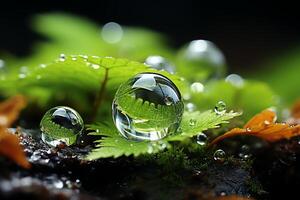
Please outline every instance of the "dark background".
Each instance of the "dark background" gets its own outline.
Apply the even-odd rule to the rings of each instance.
[[[170,39],[171,45],[177,47],[193,39],[207,39],[213,41],[223,50],[232,69],[250,68],[272,56],[281,53],[290,48],[300,45],[300,12],[297,10],[298,6],[294,5],[287,1],[276,3],[263,1],[259,2],[251,1],[141,1],[118,1],[114,0],[100,1],[78,1],[74,0],[70,1],[1,1],[0,10],[0,51],[5,50],[20,55],[25,55],[30,53],[30,46],[34,40],[39,39],[38,35],[32,32],[29,25],[30,17],[35,14],[54,11],[62,11],[87,17],[101,24],[111,21],[115,21],[123,25],[141,26],[159,31],[166,34]]]

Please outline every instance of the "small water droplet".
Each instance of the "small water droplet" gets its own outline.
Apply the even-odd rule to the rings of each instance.
[[[159,74],[153,73],[142,73],[135,76],[120,86],[115,96],[112,107],[113,120],[117,128],[121,135],[128,139],[136,140],[140,141],[145,140],[153,141],[161,139],[169,134],[175,133],[180,123],[182,116],[184,107],[179,90],[171,80]],[[142,113],[145,112],[142,107],[148,108],[157,118],[138,117],[132,118],[131,111],[127,109],[127,107],[122,104],[126,98],[126,102],[130,101],[131,103],[140,107],[140,116],[146,116]],[[160,117],[165,121],[171,122],[169,123],[161,123]],[[148,125],[152,123],[152,127]]]
[[[197,136],[197,143],[202,146],[206,145],[208,138],[206,135],[207,134],[201,133],[200,132]]]
[[[196,107],[195,104],[191,103],[187,103],[185,107],[188,112],[192,112],[196,111]]]
[[[65,54],[60,54],[59,59],[59,61],[63,62],[67,59],[66,58]]]
[[[241,159],[246,160],[250,158],[251,156],[250,151],[250,147],[247,145],[243,145],[240,150],[239,154],[238,154]]]
[[[46,112],[41,121],[40,126],[42,133],[42,140],[51,146],[55,146],[59,145],[63,142],[67,145],[72,145],[77,141],[77,137],[81,134],[84,126],[83,121],[80,115],[73,109],[68,107],[63,106],[59,106],[53,108]]]
[[[147,151],[147,153],[151,154],[152,152],[153,154],[154,149],[152,145],[153,144],[148,144]]]
[[[57,180],[53,182],[53,186],[58,189],[62,189],[64,185],[62,181],[61,180]]]
[[[194,119],[190,119],[189,124],[191,126],[195,126],[196,124],[196,120]]]
[[[167,71],[172,74],[175,70],[174,71],[175,67],[168,62],[164,57],[158,56],[150,56],[145,60],[145,64],[153,68],[158,70],[162,70]]]
[[[236,74],[232,74],[228,75],[225,79],[225,81],[231,84],[236,87],[240,88],[244,86],[244,80],[240,75]]]
[[[266,120],[264,122],[265,125],[270,125],[270,121]]]
[[[247,127],[246,130],[246,132],[251,132],[251,128]]]
[[[5,66],[5,61],[1,59],[0,60],[0,70],[3,70]]]
[[[40,158],[41,160],[41,155],[39,151],[35,151],[35,153],[34,151],[29,160],[33,162],[38,161]]]
[[[216,150],[213,156],[214,160],[218,162],[222,162],[221,163],[225,161],[226,153],[221,149],[217,149],[219,150]]]
[[[195,82],[191,84],[190,88],[191,92],[196,93],[200,93],[204,91],[204,87],[202,83],[198,82]]]
[[[76,61],[78,59],[76,57],[72,57],[72,61]]]
[[[108,22],[110,23],[105,24],[102,29],[101,31],[101,35],[103,40],[108,43],[115,44],[113,43],[117,43],[122,40],[123,34],[123,30],[121,26],[117,23],[113,22]]]
[[[40,64],[39,67],[42,68],[46,68],[48,66],[45,64]]]
[[[91,64],[91,67],[94,69],[99,69],[101,67],[99,65],[95,64]]]
[[[225,114],[226,110],[226,106],[225,102],[221,101],[219,101],[215,106],[214,110],[216,114],[221,115]]]

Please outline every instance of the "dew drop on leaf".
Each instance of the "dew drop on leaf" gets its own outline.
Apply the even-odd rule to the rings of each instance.
[[[51,146],[57,146],[63,142],[67,145],[73,145],[77,140],[77,138],[81,133],[84,127],[84,124],[82,119],[78,112],[71,108],[63,106],[59,106],[51,109],[46,112],[41,121],[40,124],[42,135],[41,137],[43,141]]]
[[[172,74],[173,73],[175,72],[175,67],[171,64],[163,57],[155,55],[154,56],[150,56],[146,58],[145,63],[147,65],[155,69],[159,70],[163,70],[168,72]]]
[[[216,114],[220,115],[225,114],[226,110],[226,105],[224,101],[219,101],[215,106],[214,110]]]
[[[213,155],[214,160],[218,162],[224,162],[225,161],[226,153],[221,149],[219,149],[215,151]]]
[[[202,146],[206,145],[208,138],[205,134],[201,132],[201,134],[200,132],[197,136],[197,143]]]
[[[181,95],[178,89],[172,81],[166,77],[155,73],[142,73],[135,76],[120,86],[115,96],[112,107],[113,120],[117,128],[121,135],[128,139],[140,141],[145,141],[143,140],[152,141],[159,140],[170,134],[175,133],[178,128],[181,121],[184,106],[181,99]]]
[[[196,122],[196,120],[194,119],[190,119],[189,124],[191,126],[195,126]]]

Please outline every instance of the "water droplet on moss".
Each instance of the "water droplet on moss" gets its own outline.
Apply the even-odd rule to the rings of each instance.
[[[214,160],[220,162],[224,162],[225,161],[226,153],[221,149],[217,149],[219,150],[216,150],[213,156]]]
[[[197,143],[202,146],[206,145],[208,138],[204,133],[199,133],[197,136]]]
[[[40,126],[42,133],[42,140],[51,146],[57,146],[63,142],[67,145],[71,145],[75,143],[78,137],[81,133],[84,127],[83,121],[81,117],[74,109],[68,107],[62,106],[58,106],[60,107],[55,107],[46,112],[41,121]]]
[[[183,103],[181,99],[181,95],[178,89],[172,81],[166,77],[155,73],[142,73],[135,76],[120,86],[115,96],[112,107],[113,119],[115,124],[121,135],[128,139],[137,140],[144,140],[153,141],[158,140],[172,133],[175,133],[180,124],[183,112]]]
[[[173,73],[175,72],[174,67],[174,66],[169,63],[164,57],[158,56],[150,56],[145,60],[145,64],[155,69],[160,70],[164,70],[170,72],[168,73]]]
[[[226,110],[226,106],[225,102],[221,101],[219,101],[215,106],[214,110],[216,114],[220,115],[225,114]]]

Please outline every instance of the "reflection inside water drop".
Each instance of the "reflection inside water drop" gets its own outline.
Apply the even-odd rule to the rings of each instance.
[[[42,136],[41,136],[43,141],[51,146],[57,146],[63,142],[67,145],[71,145],[75,143],[78,137],[81,133],[84,127],[83,121],[80,115],[73,109],[68,107],[62,106],[57,107],[53,108],[46,112],[41,121],[40,126],[42,132]]]
[[[181,100],[181,96],[179,91],[173,82],[167,78],[159,74],[153,73],[143,73],[137,75],[120,86],[115,96],[112,107],[113,120],[121,135],[128,139],[137,140],[148,140],[152,141],[161,139],[167,135],[176,132],[182,117],[183,109],[183,103]]]

